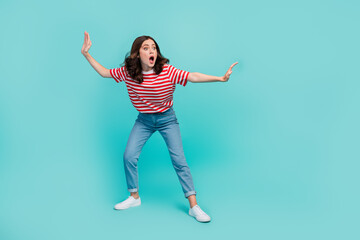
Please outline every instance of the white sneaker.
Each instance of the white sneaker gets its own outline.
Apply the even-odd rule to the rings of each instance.
[[[190,208],[189,213],[190,216],[195,217],[197,221],[202,222],[208,222],[212,219],[197,205],[193,206],[195,207]]]
[[[117,210],[121,210],[141,205],[141,201],[140,197],[137,199],[136,200],[133,196],[129,196],[127,199],[115,205],[114,208]]]

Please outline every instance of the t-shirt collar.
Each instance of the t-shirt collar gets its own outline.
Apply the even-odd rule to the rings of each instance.
[[[154,73],[154,70],[152,69],[149,71],[142,71],[143,74],[147,74]]]

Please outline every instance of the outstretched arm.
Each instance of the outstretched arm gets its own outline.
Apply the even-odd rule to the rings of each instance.
[[[81,52],[88,61],[93,68],[103,77],[111,78],[110,71],[111,70],[107,69],[97,62],[88,52],[91,46],[91,43],[89,35],[87,32],[85,32],[84,41],[81,51]]]
[[[218,81],[223,82],[229,81],[228,80],[232,72],[232,68],[239,62],[234,62],[236,63],[232,64],[224,76],[220,77],[208,75],[196,72],[189,73],[188,77],[188,81],[196,83],[210,82],[214,82]]]

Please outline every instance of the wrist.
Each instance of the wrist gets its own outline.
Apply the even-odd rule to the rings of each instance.
[[[85,58],[86,58],[90,56],[89,52],[84,52],[86,53],[82,53]]]

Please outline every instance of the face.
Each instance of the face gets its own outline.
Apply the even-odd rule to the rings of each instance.
[[[155,43],[152,39],[146,39],[142,44],[141,48],[139,49],[139,53],[142,67],[143,71],[149,71],[154,67],[157,57],[157,51]]]

